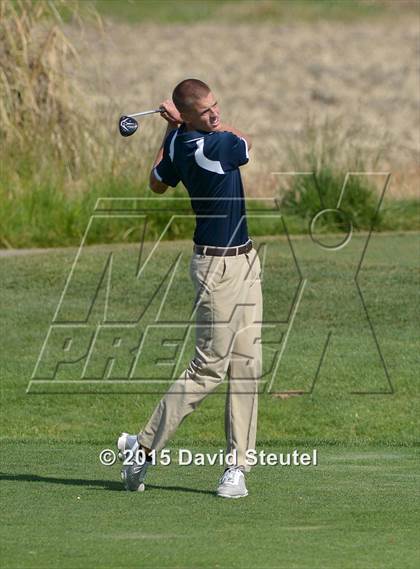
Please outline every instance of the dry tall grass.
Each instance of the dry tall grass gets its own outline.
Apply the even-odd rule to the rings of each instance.
[[[68,58],[76,58],[76,51],[63,30],[62,22],[55,3],[42,1],[20,0],[14,3],[7,1],[0,4],[0,17],[2,24],[0,28],[0,133],[6,144],[15,148],[15,152],[26,152],[29,146],[37,145],[46,134],[52,143],[51,148],[58,157],[77,163],[81,157],[77,148],[78,134],[81,117],[73,105],[70,84],[65,77],[64,65]],[[75,13],[77,9],[77,3],[67,4]]]
[[[182,24],[134,23],[117,23],[112,20],[106,21],[104,34],[100,37],[93,31],[86,36],[86,47],[81,46],[83,62],[75,79],[85,91],[93,112],[111,103],[122,111],[148,108],[169,96],[174,85],[188,75],[203,78],[214,88],[226,122],[232,122],[252,136],[254,144],[251,163],[243,170],[248,191],[257,196],[275,190],[268,172],[293,169],[286,148],[291,141],[305,152],[308,118],[314,118],[318,127],[327,119],[340,119],[340,130],[337,134],[337,146],[342,142],[344,132],[353,138],[349,142],[365,152],[366,166],[370,168],[369,157],[386,144],[387,150],[377,168],[391,170],[394,174],[389,193],[399,197],[415,197],[418,172],[415,159],[420,148],[418,111],[419,91],[419,17],[395,10],[389,18],[349,21],[298,21],[255,23],[233,23],[221,17],[219,21]],[[164,130],[157,117],[147,122],[147,129]],[[141,153],[149,133],[146,137],[132,138]]]
[[[71,0],[39,0],[35,2],[31,0],[3,0],[0,5],[0,136],[4,142],[1,149],[1,158],[4,166],[3,175],[12,177],[11,189],[15,193],[27,183],[55,181],[59,189],[75,191],[86,188],[99,177],[114,176],[126,171],[131,159],[135,159],[128,143],[122,151],[121,141],[117,140],[116,122],[117,112],[113,104],[94,113],[86,102],[86,95],[74,79],[73,72],[81,63],[78,54],[78,41],[70,38],[68,31],[77,28],[81,34],[87,17],[90,25],[95,20],[93,28],[96,34],[101,34],[101,21],[90,4]],[[116,143],[110,141],[110,124],[114,127]],[[64,12],[67,24],[62,20]]]

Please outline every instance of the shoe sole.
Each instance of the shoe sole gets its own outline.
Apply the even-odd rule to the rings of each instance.
[[[248,492],[244,493],[246,494],[234,495],[232,495],[220,493],[216,493],[217,496],[220,497],[230,499],[237,499],[242,498],[248,496]]]

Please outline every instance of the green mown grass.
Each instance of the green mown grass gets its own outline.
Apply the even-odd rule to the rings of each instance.
[[[354,236],[348,246],[337,252],[325,251],[305,237],[292,238],[293,249],[303,277],[307,279],[304,293],[271,391],[310,390],[328,331],[332,333],[331,342],[311,396],[295,397],[282,402],[267,393],[274,350],[281,347],[281,334],[287,332],[287,325],[281,322],[273,328],[263,327],[263,340],[265,381],[262,388],[259,440],[270,442],[282,440],[382,441],[415,441],[417,437],[419,384],[415,370],[418,353],[418,273],[416,266],[419,243],[419,233],[397,235],[373,234],[366,252],[358,280],[394,390],[394,395],[356,395],[352,392],[389,392],[390,388],[378,355],[353,279],[366,242],[366,235]],[[67,383],[33,384],[29,396],[25,392],[77,251],[69,249],[39,254],[0,258],[3,278],[2,307],[4,326],[1,391],[4,403],[1,419],[1,437],[14,439],[91,440],[106,441],[111,430],[136,429],[146,420],[159,396],[177,375],[176,368],[156,365],[156,360],[174,357],[174,349],[160,345],[165,337],[181,340],[178,330],[170,325],[150,337],[136,373],[138,382],[109,384],[106,380],[95,384]],[[149,306],[139,326],[121,332],[128,346],[137,345],[139,335],[146,325],[154,322],[163,297],[164,286],[149,305],[149,299],[178,254],[183,254],[160,316],[160,322],[188,323],[193,296],[188,270],[191,242],[176,241],[162,243],[140,281],[133,278],[138,259],[138,245],[114,245],[112,284],[108,315],[109,320],[130,321]],[[267,243],[263,277],[264,319],[266,323],[286,320],[294,301],[299,280],[287,239],[257,239],[256,246]],[[81,256],[58,316],[63,322],[83,320],[110,252],[109,245],[86,248]],[[182,441],[214,444],[223,439],[223,395],[207,398],[200,410],[183,425],[178,434]],[[92,379],[103,377],[109,345],[98,342],[86,376]],[[51,377],[58,357],[64,355],[50,343],[36,375],[40,378]],[[125,350],[108,377],[115,380],[124,379],[131,357]],[[87,332],[92,331],[103,318],[103,288],[91,312]],[[81,364],[59,368],[56,380],[80,380]],[[193,353],[192,337],[187,342],[178,367],[179,374]],[[142,377],[167,379],[164,384],[142,383]],[[151,243],[145,243],[145,252],[150,251]],[[78,394],[61,393],[76,390]]]
[[[348,21],[385,16],[393,13],[392,4],[384,2],[366,2],[362,0],[262,0],[255,1],[249,0],[160,0],[156,3],[152,0],[123,1],[117,0],[94,0],[93,5],[101,15],[131,23],[152,22],[169,24],[174,23],[191,23],[203,21],[248,22],[254,23],[265,22],[279,22],[329,20]],[[414,4],[406,2],[399,8],[405,11],[414,11]]]
[[[142,494],[122,492],[117,466],[108,469],[99,463],[98,455],[102,447],[97,445],[63,443],[56,445],[32,442],[23,444],[10,443],[2,446],[2,457],[7,466],[2,468],[3,496],[2,500],[3,566],[9,569],[80,569],[88,567],[106,569],[125,568],[190,568],[351,569],[355,567],[389,569],[415,569],[418,565],[418,449],[397,447],[319,447],[319,465],[315,467],[255,467],[248,477],[249,496],[242,500],[222,500],[213,494],[221,467],[158,466],[150,469],[148,489]],[[277,444],[276,451],[294,450]]]
[[[356,235],[347,247],[334,253],[322,249],[303,236],[291,238],[302,275],[308,280],[285,355],[272,391],[310,387],[321,341],[329,329],[334,337],[312,394],[281,400],[261,390],[257,449],[276,452],[319,449],[318,467],[255,467],[248,476],[249,498],[231,503],[213,497],[221,467],[159,466],[151,470],[145,494],[122,493],[117,465],[107,469],[99,463],[99,450],[112,447],[120,430],[135,432],[144,424],[161,395],[147,383],[112,385],[103,380],[86,389],[78,384],[37,384],[25,392],[76,252],[69,249],[1,258],[3,334],[1,370],[2,514],[3,566],[24,568],[205,567],[311,568],[415,568],[418,563],[417,533],[419,402],[418,361],[418,272],[416,268],[420,234],[372,235],[359,276],[359,282],[391,379],[394,393],[357,395],[353,391],[390,391],[383,371],[372,349],[364,315],[359,311],[352,280],[366,242],[366,235]],[[77,319],[86,309],[86,297],[111,249],[114,253],[113,289],[109,317],[127,318],[142,307],[160,277],[180,251],[185,254],[161,315],[166,321],[184,319],[192,302],[192,289],[186,273],[191,242],[165,242],[138,289],[132,277],[139,249],[134,244],[87,247],[59,316]],[[268,244],[263,277],[265,320],[284,318],[290,307],[298,280],[286,238],[272,237],[256,241]],[[199,409],[183,423],[168,447],[215,452],[223,447],[224,385],[216,395],[208,397]],[[157,372],[154,360],[169,355],[155,340],[142,364],[144,374]],[[263,336],[266,371],[273,334],[267,328]],[[91,371],[100,375],[106,354],[103,346]],[[101,294],[91,314],[94,321],[100,320],[103,307]],[[72,368],[60,372],[58,378],[78,379]],[[144,322],[153,321],[159,294]],[[192,344],[188,344],[184,359],[191,357]],[[322,239],[337,239],[331,235],[322,235]]]

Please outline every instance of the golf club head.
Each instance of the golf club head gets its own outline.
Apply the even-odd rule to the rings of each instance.
[[[137,121],[133,118],[128,116],[121,116],[119,120],[119,131],[122,136],[127,137],[132,135],[137,131],[138,127],[139,126]]]

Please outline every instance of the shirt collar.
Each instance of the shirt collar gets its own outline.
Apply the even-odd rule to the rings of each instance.
[[[193,130],[187,131],[186,128],[186,124],[182,122],[182,125],[178,128],[178,132],[177,136],[181,136],[184,140],[189,141],[187,140],[193,139],[200,138],[206,135],[212,134],[211,132],[200,130]]]

